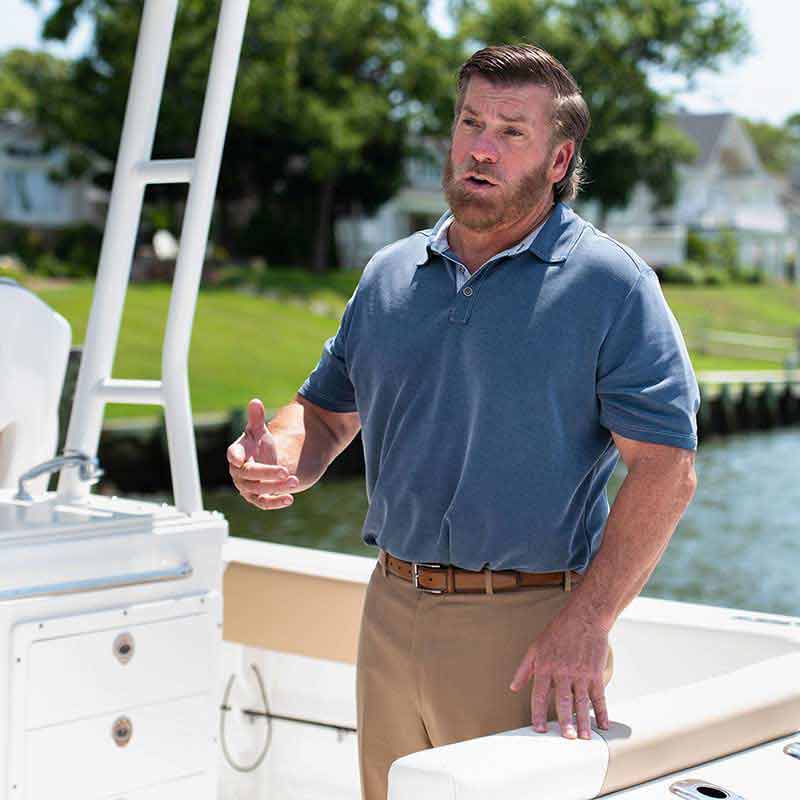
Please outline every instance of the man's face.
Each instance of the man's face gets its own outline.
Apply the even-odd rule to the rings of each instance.
[[[512,224],[530,212],[547,197],[552,195],[552,159],[555,147],[550,148],[552,96],[547,88],[531,84],[511,87],[494,84],[479,76],[473,76],[469,82],[461,111],[454,123],[451,147],[442,173],[442,189],[456,220],[465,227],[477,231],[487,231],[500,224]],[[468,175],[484,176],[492,183],[479,183]]]

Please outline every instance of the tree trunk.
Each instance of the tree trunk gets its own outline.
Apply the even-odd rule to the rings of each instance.
[[[318,273],[326,271],[328,267],[329,245],[332,220],[332,211],[334,191],[334,183],[333,179],[327,179],[320,185],[319,202],[319,210],[317,230],[314,245],[312,260],[312,271]]]

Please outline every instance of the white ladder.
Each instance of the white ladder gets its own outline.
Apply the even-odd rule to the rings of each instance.
[[[64,449],[96,457],[106,402],[163,405],[175,504],[179,511],[191,514],[203,509],[188,380],[188,358],[192,325],[248,8],[250,0],[222,0],[194,159],[151,159],[178,0],[145,0],[98,267],[98,271],[83,352]],[[163,343],[161,381],[112,379],[111,375],[145,190],[148,184],[189,182],[189,187]],[[80,480],[77,467],[63,468],[59,478],[57,500],[64,503],[86,500],[91,484]]]

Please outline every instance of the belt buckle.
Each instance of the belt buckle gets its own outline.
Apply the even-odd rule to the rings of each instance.
[[[412,562],[412,576],[413,586],[422,592],[434,594],[444,594],[446,590],[442,589],[437,589],[427,588],[419,584],[419,574],[418,567],[423,567],[435,569],[445,570],[447,569],[446,565],[423,562]]]

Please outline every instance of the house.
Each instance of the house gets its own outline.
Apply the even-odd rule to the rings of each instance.
[[[427,138],[420,144],[424,155],[407,159],[404,165],[405,173],[405,184],[397,194],[381,206],[377,213],[371,216],[357,215],[339,218],[335,224],[335,238],[340,265],[350,268],[361,269],[378,249],[417,230],[431,227],[448,207],[441,186],[441,175],[447,151],[448,143]]]
[[[607,213],[605,228],[609,234],[634,248],[653,266],[662,266],[685,259],[685,236],[690,229],[706,238],[713,238],[723,230],[730,230],[738,240],[740,261],[743,265],[759,267],[772,277],[785,278],[786,262],[794,256],[794,243],[790,230],[790,219],[783,197],[782,180],[766,171],[744,126],[734,114],[728,112],[697,114],[681,111],[669,117],[669,121],[697,145],[699,152],[693,164],[678,164],[678,190],[676,202],[669,208],[655,209],[653,195],[643,183],[637,184],[627,208],[611,210]],[[596,205],[588,203],[581,212],[590,219],[599,215]],[[674,243],[671,251],[663,245],[667,237]]]
[[[787,263],[797,251],[797,235],[792,235],[791,215],[780,180],[765,170],[743,124],[731,113],[695,114],[679,110],[670,121],[698,145],[699,154],[692,164],[678,164],[678,197],[672,208],[655,209],[652,194],[643,183],[637,185],[626,208],[609,211],[602,229],[633,248],[654,268],[684,262],[689,229],[711,239],[724,229],[733,231],[739,243],[740,258],[743,265],[758,266],[773,277],[785,277]],[[410,159],[406,167],[407,185],[371,217],[351,217],[337,221],[336,238],[341,264],[361,268],[377,249],[416,230],[432,225],[447,207],[441,188],[441,175],[447,143],[424,142],[430,160]],[[598,203],[579,197],[572,205],[578,213],[599,225],[601,215]]]
[[[89,177],[64,183],[58,183],[49,177],[50,171],[63,169],[69,156],[70,147],[58,147],[48,152],[44,151],[42,138],[19,111],[11,111],[0,114],[0,222],[10,222],[38,228],[55,228],[87,222],[101,226],[104,222],[108,199],[108,193],[93,186]]]

